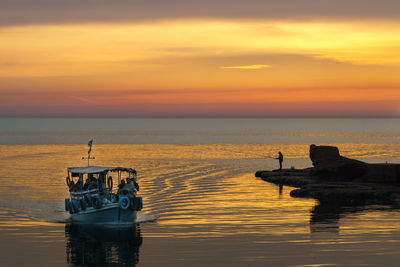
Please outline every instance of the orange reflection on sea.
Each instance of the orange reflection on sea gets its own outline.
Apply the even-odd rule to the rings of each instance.
[[[277,235],[310,232],[310,212],[316,204],[316,200],[290,198],[289,193],[292,188],[283,187],[281,193],[279,187],[255,178],[254,174],[257,170],[277,168],[276,156],[278,151],[282,151],[285,157],[284,166],[297,168],[310,167],[311,163],[308,158],[309,144],[274,143],[270,144],[152,144],[96,145],[92,152],[96,158],[92,161],[92,165],[134,167],[138,172],[140,193],[144,201],[143,213],[159,217],[157,225],[166,231],[154,231],[147,235],[224,236],[239,233],[252,233]],[[86,145],[1,145],[0,170],[2,181],[0,189],[1,210],[38,219],[40,225],[42,221],[65,221],[69,216],[64,209],[64,198],[69,194],[65,183],[66,167],[85,166],[86,162],[82,158],[86,152]],[[400,145],[391,143],[333,143],[339,147],[342,155],[363,159],[382,161],[388,159],[396,161],[400,152]],[[24,225],[32,222],[16,221],[2,225],[11,229],[13,224]],[[340,219],[340,231],[347,231],[346,220]],[[363,231],[373,228],[373,224],[357,227]],[[187,231],[188,226],[194,231]],[[187,229],[181,232],[182,226]]]
[[[206,192],[198,198],[188,201],[182,200],[182,205],[187,205],[172,213],[161,217],[158,223],[163,226],[170,227],[182,225],[192,225],[195,227],[199,225],[211,225],[212,232],[202,233],[208,236],[221,236],[241,233],[276,234],[278,235],[292,233],[305,233],[309,232],[309,227],[308,223],[309,219],[308,211],[315,205],[316,201],[311,199],[294,199],[289,196],[289,193],[293,188],[284,187],[280,196],[278,186],[268,184],[246,174],[233,177],[226,177],[224,180],[223,189],[215,194],[209,194]],[[215,228],[222,230],[216,233]],[[296,227],[291,228],[291,225],[296,225]],[[299,228],[299,224],[304,226]]]

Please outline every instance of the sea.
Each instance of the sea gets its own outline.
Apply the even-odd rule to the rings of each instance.
[[[311,144],[337,146],[342,155],[368,162],[400,163],[400,119],[364,118],[329,119],[319,118],[230,119],[222,118],[117,119],[113,118],[0,118],[0,266],[267,266],[400,266],[400,209],[389,206],[363,206],[347,207],[321,205],[316,199],[291,198],[289,192],[295,188],[274,185],[255,177],[255,171],[276,169],[279,165],[276,159],[280,150],[284,154],[283,168],[310,168],[309,149]],[[72,224],[64,207],[64,199],[69,196],[65,180],[68,167],[87,166],[88,142],[93,139],[91,166],[122,166],[136,169],[144,208],[139,213],[137,223],[130,225],[84,225]]]

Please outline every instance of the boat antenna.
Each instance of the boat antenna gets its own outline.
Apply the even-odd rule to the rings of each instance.
[[[90,159],[95,159],[95,157],[90,157],[90,155],[92,148],[93,139],[91,139],[88,143],[89,148],[88,152],[88,156],[87,158],[88,162],[88,166],[90,166]],[[82,157],[82,159],[87,159],[84,157]]]

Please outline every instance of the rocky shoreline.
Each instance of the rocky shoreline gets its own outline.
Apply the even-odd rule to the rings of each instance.
[[[400,205],[400,164],[370,164],[340,156],[339,151],[336,147],[310,145],[310,157],[313,163],[313,168],[302,169],[296,170],[288,169],[268,171],[256,171],[255,176],[272,183],[279,185],[297,187],[289,193],[293,197],[313,198],[324,204],[347,205]]]

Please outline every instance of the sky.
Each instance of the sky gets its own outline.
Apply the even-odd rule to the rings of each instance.
[[[218,1],[170,0],[143,1],[115,0],[1,0],[0,5],[0,116],[5,117],[400,117],[400,0],[282,0],[278,1],[264,0],[226,0]]]

